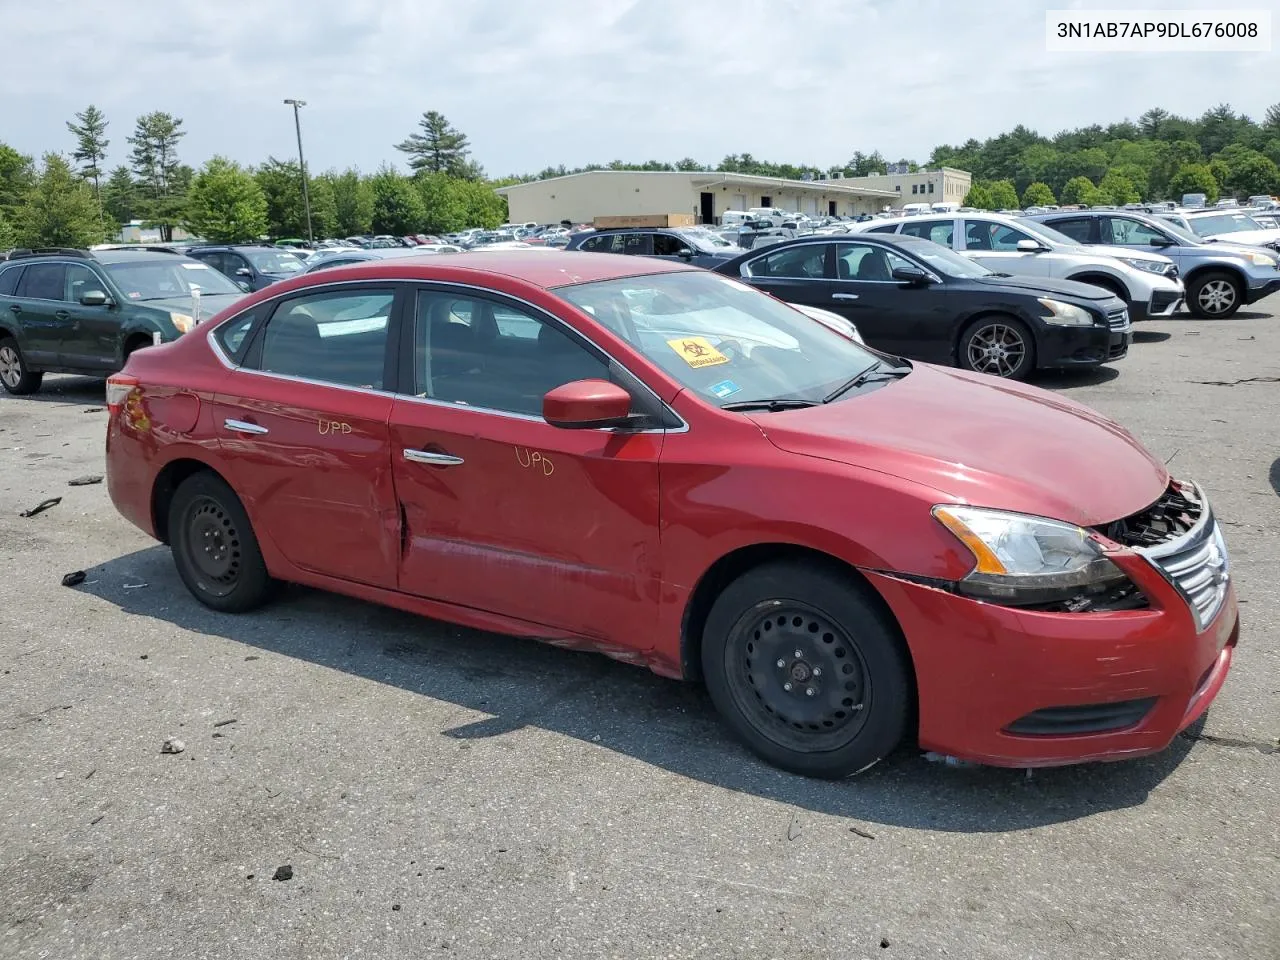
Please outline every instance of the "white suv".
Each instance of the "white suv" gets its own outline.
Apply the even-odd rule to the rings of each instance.
[[[974,212],[942,217],[919,216],[854,225],[867,232],[901,233],[922,237],[949,247],[996,272],[1074,280],[1105,288],[1126,302],[1133,321],[1173,315],[1185,301],[1185,290],[1175,263],[1166,256],[1121,247],[1085,246],[1041,223],[1026,218]]]

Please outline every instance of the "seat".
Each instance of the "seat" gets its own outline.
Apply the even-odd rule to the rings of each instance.
[[[478,350],[475,331],[471,325],[450,320],[452,301],[445,300],[433,306],[430,321],[431,372],[433,378],[464,375],[482,372],[483,362]]]
[[[296,376],[314,376],[316,370],[322,368],[321,359],[325,346],[314,317],[305,306],[295,306],[279,317],[273,317],[267,328],[264,339],[261,362],[261,368],[266,371]]]
[[[992,248],[990,237],[983,225],[979,224],[970,224],[966,231],[966,248],[970,250],[991,250]]]
[[[885,254],[879,250],[868,250],[859,263],[856,279],[863,281],[887,281],[892,279]]]
[[[837,257],[836,263],[838,279],[843,280],[852,280],[854,277],[847,259],[843,257]]]

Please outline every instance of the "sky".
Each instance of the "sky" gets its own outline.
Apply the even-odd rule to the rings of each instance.
[[[30,155],[73,148],[64,122],[92,101],[110,119],[108,167],[125,162],[135,117],[159,109],[182,118],[187,135],[178,148],[183,160],[197,166],[216,153],[246,164],[297,156],[292,114],[282,98],[305,99],[301,122],[308,166],[314,171],[352,166],[371,172],[385,161],[405,166],[396,149],[426,110],[438,110],[470,138],[472,155],[492,177],[591,162],[696,159],[712,167],[729,153],[827,167],[844,163],[858,150],[924,162],[935,145],[993,136],[1022,123],[1047,135],[1076,126],[1135,118],[1153,105],[1192,117],[1223,101],[1256,119],[1280,96],[1278,53],[1052,53],[1045,51],[1046,8],[1155,9],[1226,7],[1268,9],[1280,30],[1280,0],[1162,0],[825,0],[221,0],[217,4],[166,0],[2,0],[6,38],[0,140]]]

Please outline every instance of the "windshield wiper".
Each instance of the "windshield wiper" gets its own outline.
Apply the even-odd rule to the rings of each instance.
[[[830,403],[851,390],[861,386],[873,380],[883,380],[896,379],[906,375],[909,368],[892,368],[881,370],[886,365],[881,361],[877,360],[870,366],[843,384],[824,398],[822,404]]]
[[[817,405],[815,401],[798,398],[771,398],[735,402],[722,405],[720,409],[728,411],[743,411],[762,410],[772,412],[810,407]]]
[[[1008,278],[1013,276],[1013,274],[1005,272],[990,272],[984,276],[989,276],[1003,278]]]

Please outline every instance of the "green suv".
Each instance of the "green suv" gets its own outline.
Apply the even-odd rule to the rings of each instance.
[[[45,371],[105,377],[121,369],[134,349],[173,340],[245,295],[236,284],[203,262],[161,249],[83,251],[58,248],[54,250],[13,250],[0,258],[0,385],[10,394],[29,394],[39,389]]]

